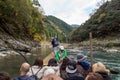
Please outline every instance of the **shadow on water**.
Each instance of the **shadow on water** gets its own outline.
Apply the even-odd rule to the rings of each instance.
[[[19,75],[19,70],[20,66],[24,61],[25,63],[25,60],[22,56],[18,55],[11,55],[13,56],[8,56],[0,59],[0,71],[5,71],[9,73],[12,78]],[[35,53],[29,56],[24,56],[26,57],[30,64],[31,66],[33,64],[37,56],[41,56],[43,58],[47,55],[51,53],[52,49],[50,48],[41,48],[37,49],[31,52],[31,53]]]
[[[107,68],[115,71],[119,72],[119,74],[110,74],[110,75],[112,78],[112,80],[120,80],[120,53],[109,53],[102,51],[93,51],[94,57],[94,63],[97,62],[101,62],[106,65]],[[71,49],[73,50],[69,49],[67,50],[70,57],[71,57],[71,54],[73,58],[76,59],[76,54],[81,53],[82,53],[88,56],[88,60],[90,63],[90,51],[85,49],[86,50],[79,50]]]

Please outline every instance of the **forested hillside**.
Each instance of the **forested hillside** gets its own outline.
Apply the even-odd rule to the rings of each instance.
[[[44,23],[43,24],[45,28],[45,32],[48,39],[49,38],[54,36],[59,37],[57,38],[61,41],[65,41],[65,37],[66,39],[68,37],[70,32],[72,31],[72,27],[63,21],[53,16],[46,16],[45,20],[44,18]]]
[[[63,21],[53,16],[47,16],[47,19],[51,21],[61,29],[64,33],[69,34],[72,30],[72,26],[69,25]]]
[[[39,13],[37,9],[33,7],[31,2],[29,1],[31,0],[7,0],[3,1],[5,0],[0,0],[0,33],[4,33],[11,36],[18,38],[22,38],[26,37],[25,38],[29,37],[29,38],[31,37],[32,38],[35,33],[37,33],[42,34],[43,32],[42,33],[43,28],[42,23],[42,14]]]
[[[120,37],[120,0],[113,0],[105,2],[101,7],[100,5],[100,8],[96,10],[96,12],[92,15],[90,19],[88,20],[77,29],[74,32],[73,31],[71,36],[73,41],[80,41],[87,40],[89,37],[89,32],[92,32],[93,34],[93,38],[99,38],[103,39],[104,38],[111,37],[115,39],[116,38]]]
[[[41,13],[44,11],[40,11],[39,8],[41,6],[37,0],[17,0],[19,1],[13,0],[15,1],[9,0],[1,0],[0,3],[0,33],[3,34],[14,37],[15,38],[24,39],[28,38],[38,40],[36,41],[47,40],[51,38],[51,37],[56,36],[61,40],[68,36],[65,35],[68,35],[71,30],[72,32],[72,30],[71,26],[67,24],[63,21],[59,19],[52,16],[46,16],[43,14]]]

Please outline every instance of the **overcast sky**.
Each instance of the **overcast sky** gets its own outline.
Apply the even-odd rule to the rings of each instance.
[[[79,25],[83,23],[88,19],[89,19],[90,16],[89,15],[92,11],[93,10],[97,7],[96,4],[102,0],[38,0],[43,8],[45,12],[45,15],[52,15],[58,18],[59,18],[69,24],[79,24]]]

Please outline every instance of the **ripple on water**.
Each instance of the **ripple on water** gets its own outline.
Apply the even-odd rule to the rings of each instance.
[[[109,69],[120,72],[120,53],[109,53],[101,51],[93,51],[94,57],[94,62],[99,62],[99,61],[103,63],[104,65],[105,63],[105,66]],[[120,80],[120,74],[112,74],[110,75],[112,78],[112,80]],[[88,56],[88,61],[90,61],[90,51],[88,50],[83,50],[83,52],[82,53]],[[70,53],[70,55],[74,56],[74,58],[76,58],[75,55],[79,52],[76,52],[72,53],[74,52]],[[69,54],[69,53],[68,52],[68,54]]]

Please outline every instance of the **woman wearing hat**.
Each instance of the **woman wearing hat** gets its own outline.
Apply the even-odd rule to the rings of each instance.
[[[95,63],[92,67],[93,72],[96,73],[100,74],[104,79],[105,80],[112,80],[109,75],[110,71],[109,69],[106,69],[105,65],[103,63],[99,62]]]
[[[90,71],[90,65],[88,61],[87,63],[87,56],[84,55],[80,53],[78,54],[77,55],[77,66],[78,72],[84,76],[85,78]]]
[[[57,63],[61,63],[66,56],[67,58],[67,53],[63,46],[59,46],[59,50],[56,52],[55,57],[55,59],[59,62]]]
[[[72,60],[70,60],[67,65],[66,70],[67,73],[65,78],[63,79],[66,80],[84,80],[84,77],[79,73],[77,71],[76,61]]]

